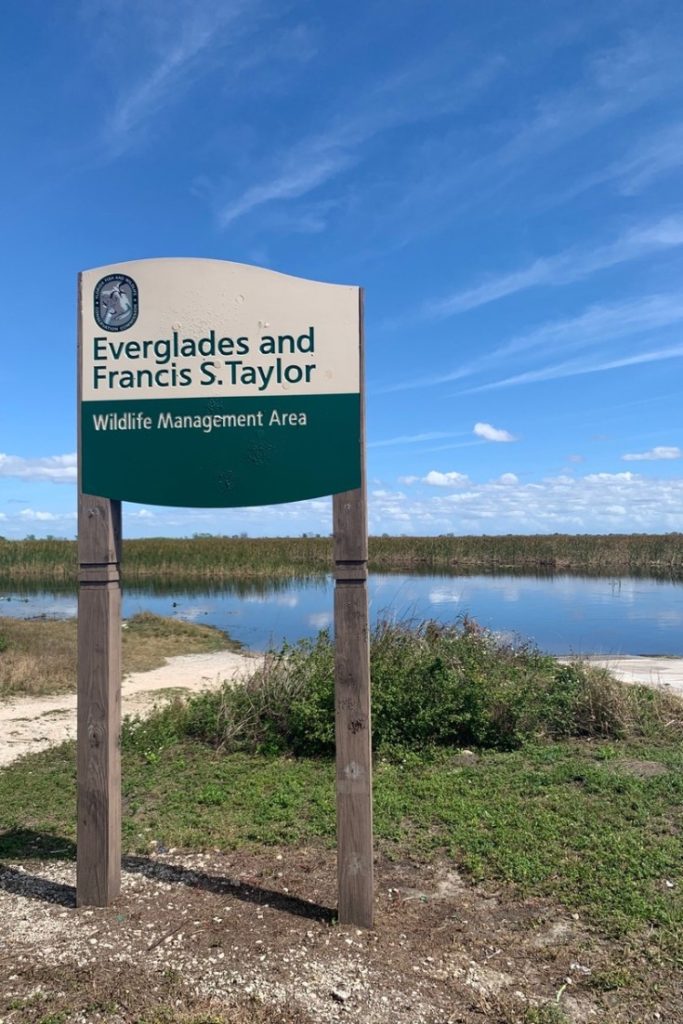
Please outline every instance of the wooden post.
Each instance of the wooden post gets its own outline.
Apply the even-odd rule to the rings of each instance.
[[[120,763],[121,691],[121,595],[119,571],[121,527],[121,502],[80,494],[79,508],[78,703],[77,741],[78,817],[77,840],[77,905],[107,906],[119,895],[121,872],[121,776]]]
[[[371,729],[369,636],[367,578],[368,540],[365,450],[363,293],[361,289],[360,298],[361,488],[333,495],[333,519],[335,574],[335,672],[338,911],[339,922],[372,928],[374,915]]]
[[[80,487],[81,326],[81,287],[79,278],[78,357],[79,506],[78,513],[79,600],[78,607],[77,810],[77,906],[108,906],[120,893],[121,863],[121,774],[120,767],[121,677],[121,600],[120,577],[121,538],[121,502],[83,494]]]

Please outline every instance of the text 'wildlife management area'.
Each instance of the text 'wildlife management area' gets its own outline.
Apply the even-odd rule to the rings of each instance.
[[[140,412],[93,414],[92,418],[95,431],[113,431],[158,430],[169,429],[184,430],[193,429],[208,433],[218,429],[261,427],[305,427],[309,424],[306,412],[284,412],[277,410],[271,410],[266,420],[262,409],[252,413],[232,414],[174,414],[168,411],[159,412],[155,418]]]

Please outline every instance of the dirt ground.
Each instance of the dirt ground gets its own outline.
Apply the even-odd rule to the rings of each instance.
[[[679,977],[645,962],[643,950],[611,948],[577,917],[535,899],[517,900],[497,889],[471,886],[448,864],[427,866],[381,859],[377,865],[376,928],[370,932],[334,924],[335,862],[330,851],[273,849],[257,855],[244,853],[191,855],[169,851],[147,857],[126,857],[121,896],[110,909],[75,909],[74,862],[6,864],[0,868],[0,1020],[5,1024],[30,1024],[56,1019],[62,1024],[168,1019],[152,1016],[160,1007],[188,1013],[222,1014],[233,1024],[279,1021],[297,1024],[343,1021],[371,1024],[473,1024],[477,1022],[661,1022],[677,1024],[683,1019],[683,991]],[[648,993],[632,980],[639,971],[648,979]],[[628,997],[619,986],[626,972],[631,979]]]

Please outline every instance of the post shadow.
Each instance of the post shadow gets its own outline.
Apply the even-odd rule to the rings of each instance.
[[[157,861],[145,856],[128,855],[122,858],[122,870],[129,874],[137,874],[149,879],[187,887],[261,906],[267,905],[277,911],[301,918],[332,923],[336,918],[336,911],[320,904],[264,887],[185,867],[180,865]],[[76,886],[52,881],[34,874],[11,867],[2,861],[28,858],[46,860],[76,860],[76,846],[72,841],[62,837],[19,829],[0,834],[0,889],[26,898],[68,907],[76,907]]]

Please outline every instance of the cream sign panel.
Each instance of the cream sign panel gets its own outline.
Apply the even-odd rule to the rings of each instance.
[[[80,284],[80,343],[82,486],[87,493],[157,504],[225,506],[287,501],[350,489],[359,485],[360,405],[360,291],[356,287],[308,281],[261,268],[214,260],[162,259],[122,263],[83,272]]]
[[[174,398],[242,396],[351,393],[359,391],[359,365],[348,343],[358,332],[358,288],[309,281],[255,267],[212,260],[166,259],[131,262],[84,272],[83,277],[83,401],[103,401],[124,398]]]

